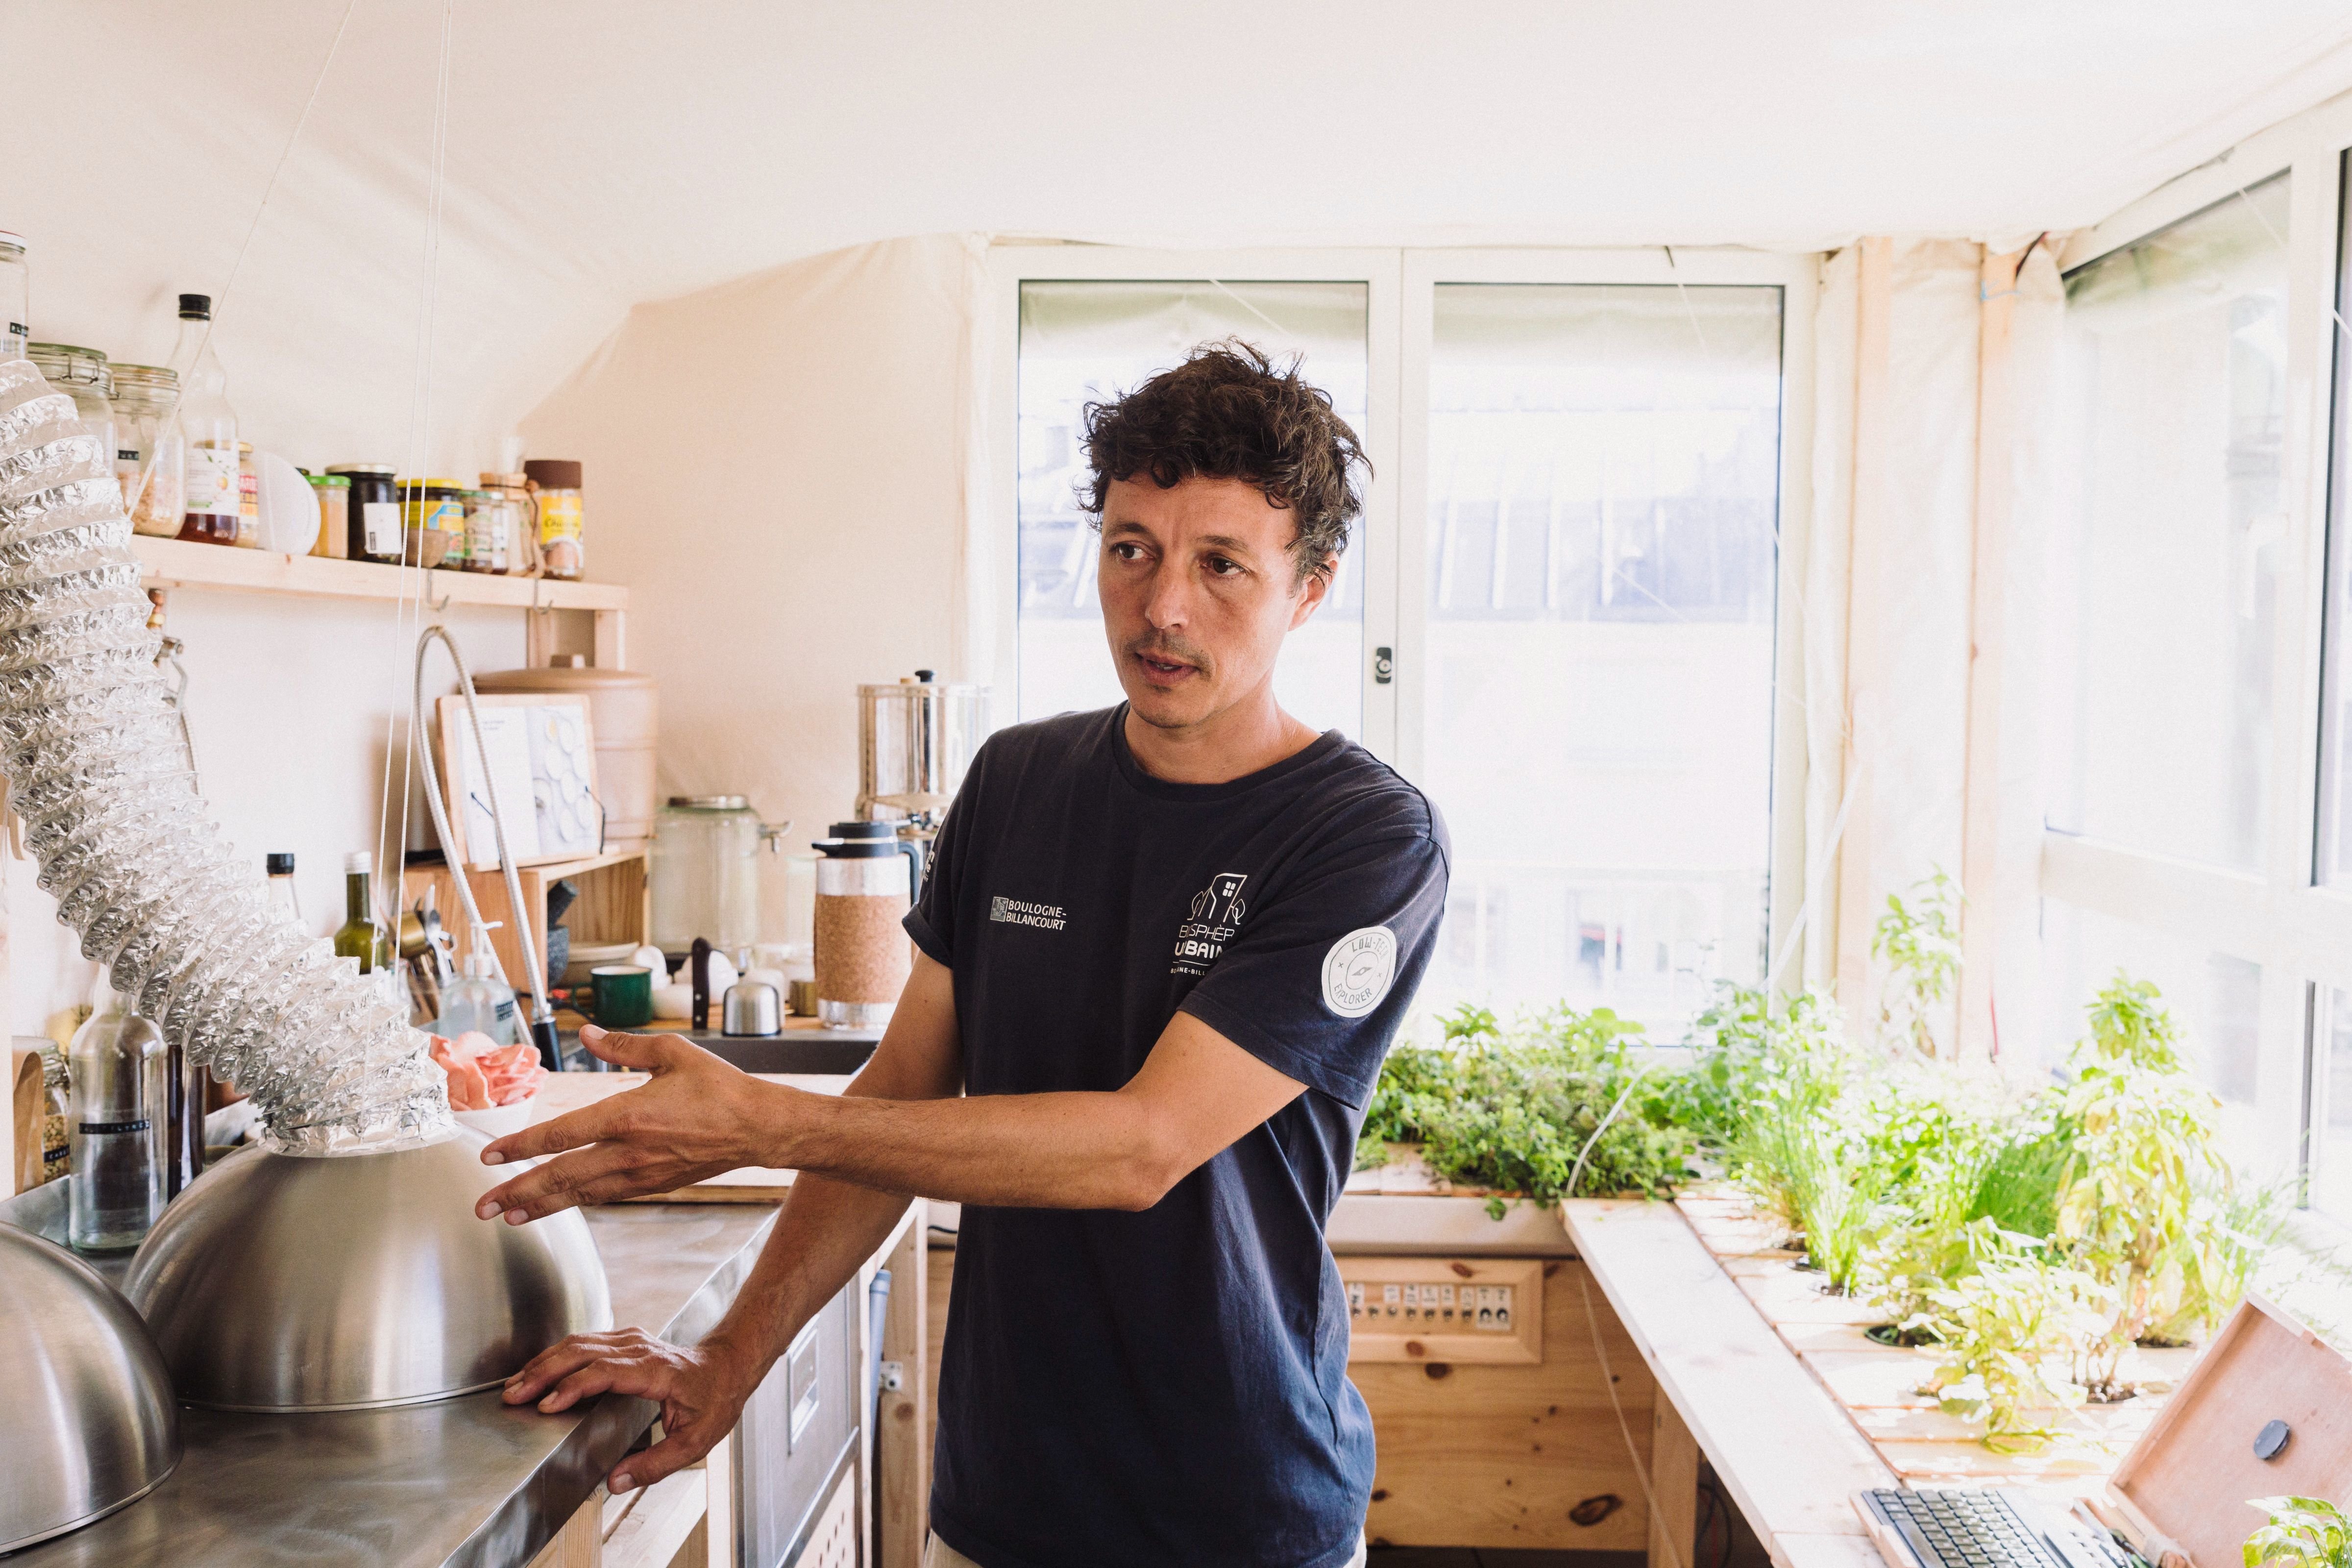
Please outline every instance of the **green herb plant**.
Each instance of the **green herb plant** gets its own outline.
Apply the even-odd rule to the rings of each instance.
[[[2086,1359],[2102,1346],[2114,1314],[2114,1292],[2094,1276],[2054,1258],[2038,1239],[2001,1230],[1987,1218],[1966,1225],[1961,1237],[1969,1266],[1957,1280],[1927,1289],[1922,1310],[1903,1327],[1939,1343],[1944,1352],[1927,1386],[1946,1413],[1983,1424],[1982,1442],[2000,1452],[2032,1447],[2056,1435],[2056,1429],[2032,1419],[2035,1412],[2073,1409],[2086,1398]]]
[[[2152,1335],[2177,1339],[2212,1330],[2242,1295],[2255,1250],[2232,1232],[2233,1179],[2213,1121],[2219,1102],[2182,1069],[2176,1029],[2152,985],[2118,975],[2092,1005],[2090,1035],[2074,1055],[2075,1080],[2064,1098],[2064,1115],[2074,1129],[2071,1157],[2057,1206],[2055,1239],[2070,1257],[2117,1292],[2117,1312],[2110,1334],[2117,1348]]]
[[[1941,1055],[1934,1030],[1935,1017],[1958,980],[1961,952],[1957,919],[1961,896],[1947,874],[1937,868],[1903,895],[1890,893],[1874,932],[1871,953],[1888,966],[1882,990],[1879,1024],[1882,1039],[1906,1045],[1920,1056],[1933,1060]]]
[[[1686,1175],[1693,1141],[1670,1117],[1671,1096],[1633,1058],[1639,1026],[1605,1009],[1582,1014],[1561,1005],[1506,1024],[1489,1010],[1465,1005],[1444,1016],[1440,1045],[1392,1049],[1375,1089],[1358,1147],[1359,1168],[1382,1162],[1388,1143],[1418,1143],[1428,1168],[1449,1180],[1550,1203],[1569,1194],[1664,1194]],[[1499,1219],[1507,1205],[1499,1195],[1487,1207]]]
[[[2264,1512],[2269,1521],[2248,1537],[2242,1547],[2243,1568],[2352,1568],[2352,1523],[2337,1505],[2323,1500],[2296,1496],[2250,1499],[2250,1505]]]

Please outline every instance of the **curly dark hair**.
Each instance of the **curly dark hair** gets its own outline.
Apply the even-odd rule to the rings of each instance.
[[[1271,505],[1296,513],[1297,531],[1291,546],[1299,582],[1328,573],[1349,542],[1350,525],[1363,510],[1353,470],[1371,470],[1355,432],[1335,414],[1328,395],[1300,378],[1297,358],[1279,369],[1258,347],[1235,338],[1197,346],[1182,364],[1159,374],[1114,401],[1086,405],[1083,425],[1092,482],[1080,484],[1080,497],[1099,529],[1109,484],[1146,474],[1163,489],[1192,477],[1241,479],[1255,487]]]

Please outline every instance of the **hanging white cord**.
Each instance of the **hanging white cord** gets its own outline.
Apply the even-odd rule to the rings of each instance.
[[[512,923],[535,1005],[534,1023],[552,1017],[547,994],[545,968],[534,942],[531,918],[524,907],[519,874],[508,845],[503,814],[478,716],[475,688],[460,648],[446,629],[437,624],[424,630],[417,642],[412,692],[412,734],[425,733],[425,664],[431,643],[437,639],[446,647],[456,668],[478,756],[483,759],[483,777],[501,868],[509,894]],[[419,770],[430,815],[445,846],[454,843],[439,782],[429,766]],[[485,925],[464,867],[452,864],[452,877],[470,923],[469,932]]]
[[[390,927],[396,942],[404,906],[405,851],[413,759],[424,738],[413,721],[407,746],[396,746],[400,657],[424,616],[426,576],[421,555],[414,565],[407,564],[406,516],[410,498],[395,494],[395,504],[403,510],[398,539],[404,576],[394,607],[392,668],[394,697],[387,708],[384,757],[376,847],[390,850],[378,900],[389,895]],[[445,0],[436,71],[429,158],[427,200],[405,472],[414,480],[429,443],[432,403],[432,362],[437,310],[437,264],[444,210],[453,29],[454,0]],[[396,750],[400,757],[399,784],[395,792],[393,763]],[[463,884],[464,868],[452,867],[454,879]],[[396,832],[391,825],[395,807],[399,814]]]

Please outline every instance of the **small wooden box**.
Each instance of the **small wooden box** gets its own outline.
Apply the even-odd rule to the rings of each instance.
[[[2341,1501],[2352,1500],[2352,1363],[2281,1310],[2249,1293],[2112,1476],[2104,1499],[2143,1556],[2165,1568],[2238,1568],[2244,1539],[2265,1521],[2248,1499],[2294,1494]],[[2267,1461],[2255,1455],[2256,1436],[2273,1420],[2285,1421],[2291,1432],[2284,1447]]]
[[[1535,1364],[1542,1362],[1543,1264],[1541,1259],[1514,1259],[1347,1256],[1337,1259],[1350,1308],[1350,1362],[1415,1362],[1475,1364]]]

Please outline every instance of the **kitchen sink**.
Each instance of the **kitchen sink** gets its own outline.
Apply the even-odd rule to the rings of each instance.
[[[677,1031],[684,1037],[746,1072],[785,1074],[853,1074],[861,1068],[878,1043],[879,1030],[792,1030],[776,1037],[726,1037],[716,1031]],[[594,1070],[598,1064],[579,1047],[574,1036],[563,1039],[567,1063]]]

